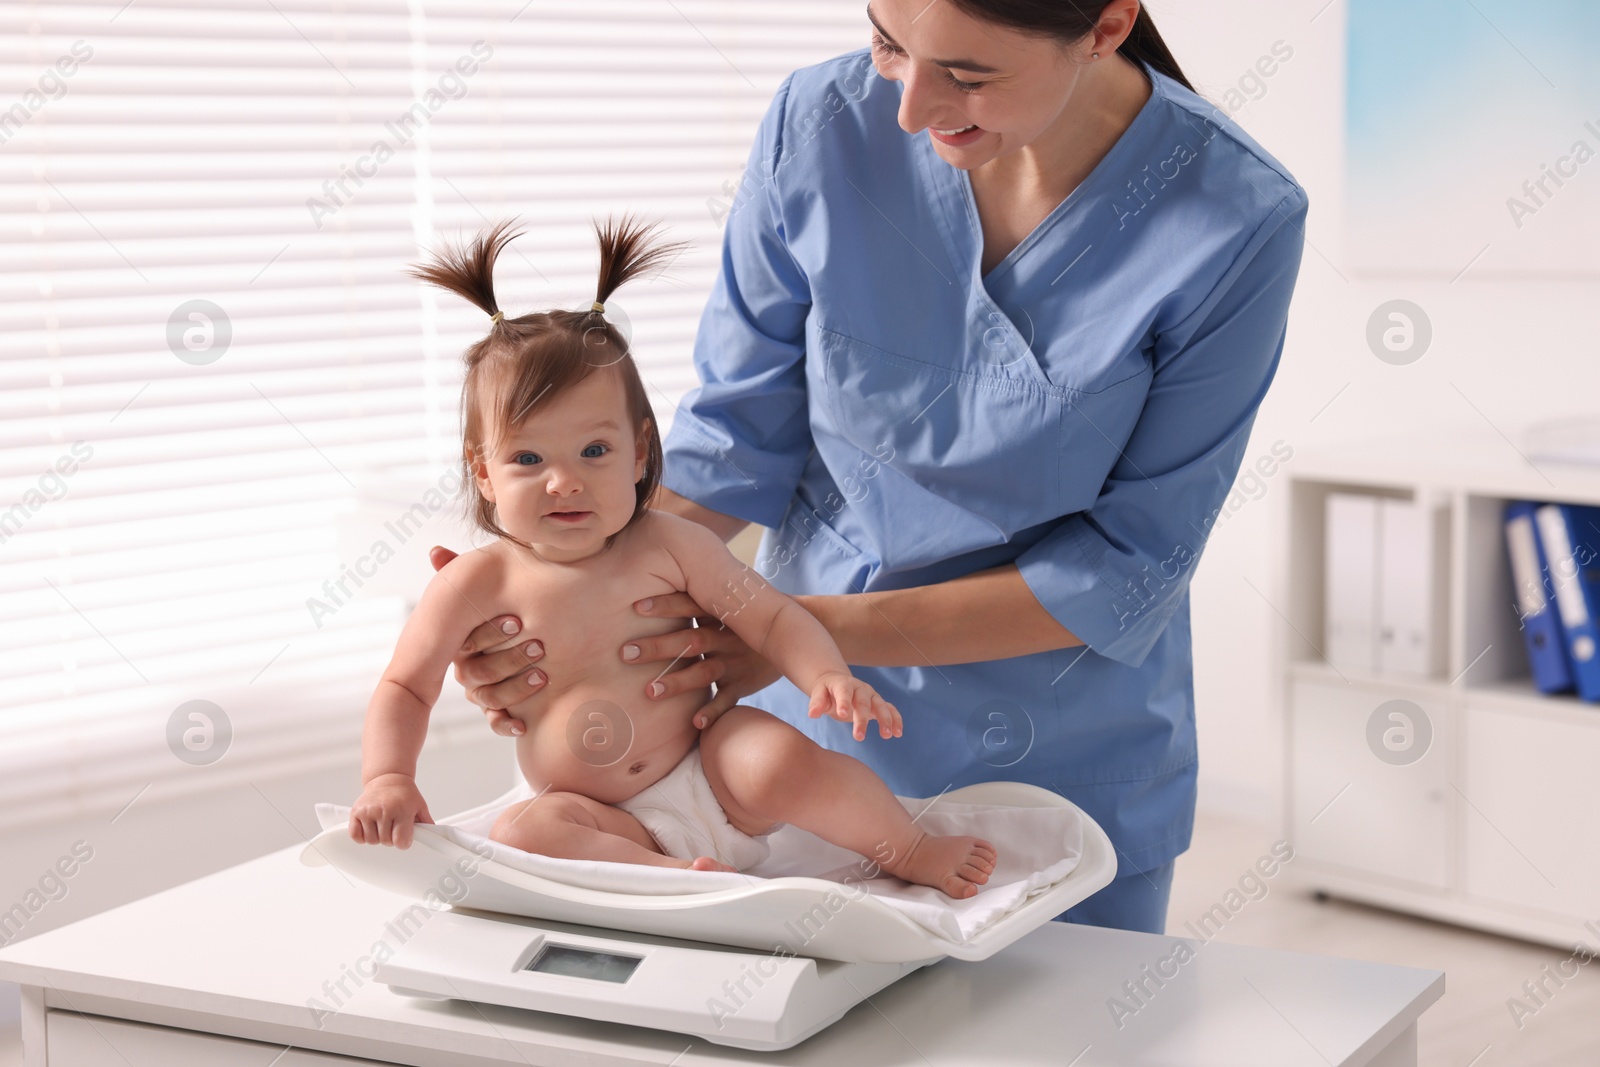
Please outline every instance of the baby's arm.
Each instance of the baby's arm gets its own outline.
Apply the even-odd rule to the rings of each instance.
[[[491,562],[476,552],[455,558],[433,576],[404,626],[391,659],[369,703],[363,729],[362,758],[363,792],[352,809],[350,831],[354,840],[410,847],[414,821],[433,822],[415,782],[417,759],[424,742],[429,715],[440,694],[445,671],[474,628],[487,618],[473,605],[486,602],[485,579]]]
[[[823,625],[800,604],[773,587],[731,553],[716,534],[698,523],[663,514],[670,522],[669,544],[684,576],[686,592],[811,697],[810,716],[829,714],[844,721],[854,721],[854,738],[864,741],[867,721],[876,719],[884,739],[902,733],[899,712],[867,683],[852,676],[834,640]]]

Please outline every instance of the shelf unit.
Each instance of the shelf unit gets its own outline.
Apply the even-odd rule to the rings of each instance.
[[[1297,850],[1291,876],[1308,889],[1563,947],[1595,942],[1600,924],[1600,704],[1538,693],[1531,681],[1501,529],[1504,505],[1513,499],[1600,505],[1600,467],[1527,461],[1512,443],[1496,434],[1424,440],[1403,438],[1297,452],[1289,475],[1283,582],[1288,623],[1277,640],[1284,713],[1285,773],[1283,832]],[[1441,582],[1446,646],[1440,671],[1428,678],[1379,677],[1337,669],[1325,660],[1325,501],[1335,491],[1413,499],[1444,508],[1448,530]],[[1377,708],[1393,699],[1414,703],[1431,727],[1431,741],[1396,762],[1381,758],[1368,735]]]

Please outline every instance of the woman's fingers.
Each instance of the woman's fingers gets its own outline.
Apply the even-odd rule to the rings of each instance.
[[[498,650],[517,645],[521,639],[521,621],[515,616],[506,615],[493,618],[474,628],[457,654],[457,659],[480,652]]]
[[[484,708],[504,708],[521,703],[539,692],[547,684],[547,678],[541,670],[534,668],[515,675],[501,682],[475,687],[466,687],[466,695],[470,701]]]
[[[621,646],[619,653],[625,662],[642,662],[667,661],[699,655],[717,647],[721,634],[716,628],[684,628],[663,634],[632,639]]]
[[[667,594],[661,594],[636,602],[635,609],[639,614],[654,617],[672,618],[676,617],[689,618],[704,615],[704,611],[690,595],[681,591]]]
[[[500,736],[513,737],[522,735],[525,731],[525,726],[520,720],[513,717],[503,708],[486,708],[485,711],[491,731]]]
[[[530,671],[529,666],[544,657],[543,645],[534,639],[496,651],[460,656],[455,661],[455,677],[468,692],[469,699],[485,708],[508,706],[536,691],[546,680],[543,671],[536,668]]]
[[[440,570],[459,554],[442,546],[435,545],[430,548],[429,557],[430,564],[436,571]]]
[[[720,691],[710,702],[697,712],[693,721],[695,726],[702,730],[706,729],[737,703],[740,698],[730,692]]]
[[[722,678],[726,668],[722,661],[714,659],[695,659],[683,667],[663,674],[646,685],[646,695],[655,700],[660,700],[690,690],[703,688]]]

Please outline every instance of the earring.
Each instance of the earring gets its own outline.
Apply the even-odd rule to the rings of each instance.
[[[1094,52],[1093,54],[1093,58],[1095,59],[1099,59],[1100,57],[1100,53],[1098,52]]]

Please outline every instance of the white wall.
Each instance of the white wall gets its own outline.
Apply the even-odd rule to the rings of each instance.
[[[1280,39],[1295,53],[1268,81],[1266,93],[1237,112],[1234,118],[1295,175],[1311,196],[1307,244],[1282,364],[1258,420],[1246,463],[1280,440],[1296,449],[1409,431],[1431,433],[1446,450],[1454,433],[1495,428],[1520,446],[1523,429],[1535,421],[1596,412],[1600,378],[1593,342],[1596,277],[1484,278],[1470,270],[1458,280],[1359,278],[1343,264],[1341,187],[1346,0],[1209,0],[1205,3],[1152,0],[1149,7],[1190,79],[1214,102]],[[1281,782],[1279,705],[1269,659],[1274,628],[1285,626],[1271,605],[1285,603],[1278,577],[1283,551],[1278,532],[1286,497],[1283,476],[1268,480],[1266,491],[1224,522],[1210,541],[1194,582],[1193,615],[1203,808],[1266,822],[1275,813]],[[1365,343],[1366,321],[1379,304],[1400,297],[1422,305],[1435,327],[1432,347],[1419,362],[1394,367],[1375,358]],[[1474,244],[1517,239],[1509,225]],[[1562,382],[1560,390],[1546,396],[1540,381]],[[1506,62],[1523,63],[1507,44]]]

